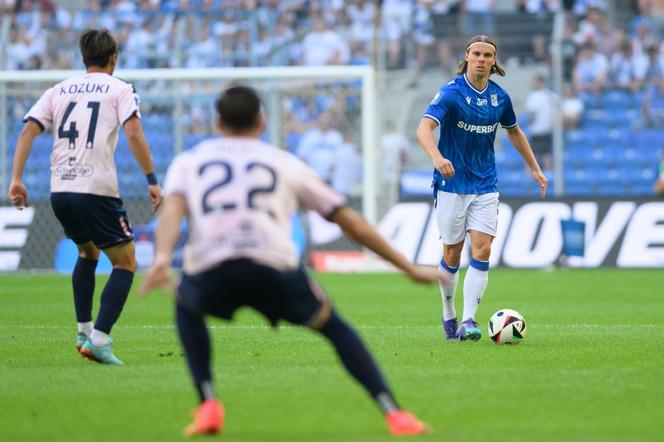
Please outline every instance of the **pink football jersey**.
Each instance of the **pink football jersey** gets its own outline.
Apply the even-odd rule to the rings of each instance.
[[[25,116],[24,121],[33,120],[45,130],[53,129],[53,146],[51,154],[51,192],[73,192],[115,197],[119,197],[119,193],[114,156],[120,126],[135,114],[140,118],[139,99],[133,89],[132,85],[104,73],[86,73],[66,80],[47,90]]]
[[[321,180],[309,166],[291,154],[254,138],[232,137],[220,137],[203,141],[192,149],[178,155],[168,169],[164,185],[165,195],[179,194],[186,199],[189,223],[189,236],[184,255],[184,271],[189,274],[197,274],[229,259],[246,258],[280,270],[297,268],[296,246],[291,238],[291,216],[301,206],[314,210],[326,218],[338,208],[347,204],[346,199]]]

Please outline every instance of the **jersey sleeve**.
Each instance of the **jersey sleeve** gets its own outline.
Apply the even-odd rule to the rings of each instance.
[[[127,84],[123,88],[118,98],[117,108],[118,120],[123,125],[128,120],[134,115],[135,115],[141,118],[139,107],[140,103],[140,98],[131,84]]]
[[[517,125],[517,121],[516,117],[511,100],[510,96],[505,93],[505,105],[500,119],[500,123],[503,128],[511,128]]]
[[[47,90],[33,106],[24,117],[23,122],[26,123],[29,121],[35,122],[43,131],[51,128],[53,124],[52,99],[54,88],[53,88]]]
[[[441,88],[434,97],[427,108],[423,116],[436,121],[439,127],[444,120],[450,108],[451,108],[450,103],[452,96],[451,91],[444,88]]]
[[[345,197],[334,190],[326,183],[307,165],[296,157],[292,156],[289,161],[288,168],[289,177],[293,187],[299,203],[308,209],[313,210],[320,214],[324,219],[329,219],[338,209],[347,205],[348,203]]]
[[[175,194],[185,196],[187,188],[186,163],[186,158],[187,152],[176,156],[168,168],[164,182],[164,186],[163,189],[165,197]]]

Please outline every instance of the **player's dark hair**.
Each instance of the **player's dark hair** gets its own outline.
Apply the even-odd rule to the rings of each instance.
[[[505,76],[506,72],[498,62],[498,58],[497,54],[498,50],[497,43],[494,39],[488,36],[484,35],[476,35],[469,40],[466,45],[466,49],[465,53],[468,53],[471,45],[478,42],[485,43],[489,44],[493,46],[496,58],[496,62],[491,69],[491,74],[497,74],[501,76]],[[456,74],[460,75],[467,72],[468,62],[464,59],[460,60]]]
[[[118,46],[117,42],[111,33],[106,29],[99,30],[93,29],[89,29],[82,32],[79,39],[80,50],[83,58],[83,62],[86,67],[94,66],[99,67],[105,67],[109,64],[110,56],[118,53]]]
[[[253,88],[245,86],[232,86],[223,92],[216,102],[216,109],[223,124],[230,129],[240,131],[250,129],[256,125],[260,112],[261,103],[258,94]]]

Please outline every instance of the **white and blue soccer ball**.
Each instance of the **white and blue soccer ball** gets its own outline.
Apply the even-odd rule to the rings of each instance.
[[[491,339],[497,344],[518,344],[525,338],[527,329],[525,320],[519,312],[511,309],[501,309],[492,315],[488,324],[488,332]]]

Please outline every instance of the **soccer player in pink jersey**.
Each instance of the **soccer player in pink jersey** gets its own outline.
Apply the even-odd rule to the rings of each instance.
[[[119,193],[116,169],[113,158],[120,126],[124,129],[132,152],[146,176],[149,199],[154,213],[162,201],[161,190],[156,178],[151,154],[142,130],[138,97],[131,85],[112,76],[116,65],[118,48],[115,38],[106,30],[87,30],[80,35],[80,48],[86,72],[63,81],[47,90],[25,116],[25,125],[19,137],[15,151],[9,195],[12,202],[20,209],[28,205],[28,192],[22,180],[23,172],[35,137],[45,130],[53,129],[53,145],[51,155],[51,205],[68,238],[72,239],[78,248],[79,256],[72,275],[75,308],[78,327],[76,346],[81,355],[100,363],[119,365],[123,364],[112,352],[111,329],[119,317],[131,287],[137,266],[133,241],[134,235]],[[92,321],[92,309],[95,286],[95,271],[101,249],[110,258],[113,270],[102,292],[99,312],[94,325]]]
[[[237,85],[225,91],[217,102],[218,124],[223,136],[206,140],[175,158],[168,171],[165,182],[165,201],[156,234],[156,257],[141,288],[142,294],[157,286],[169,290],[171,282],[170,266],[182,219],[188,218],[190,229],[184,257],[184,271],[176,292],[176,323],[194,383],[200,398],[194,422],[185,429],[185,435],[216,433],[223,428],[224,410],[214,393],[212,384],[210,343],[205,317],[210,315],[230,320],[238,308],[248,305],[262,314],[275,326],[281,320],[307,327],[320,333],[330,341],[346,369],[368,392],[385,415],[390,432],[395,436],[424,434],[428,428],[414,416],[399,407],[369,351],[353,329],[338,315],[324,291],[311,279],[298,261],[295,246],[290,236],[291,215],[300,205],[313,210],[340,226],[348,236],[393,264],[417,283],[431,283],[444,278],[435,267],[416,266],[389,245],[369,223],[348,206],[345,198],[322,181],[309,166],[291,154],[261,141],[264,121],[259,98],[253,89]]]

